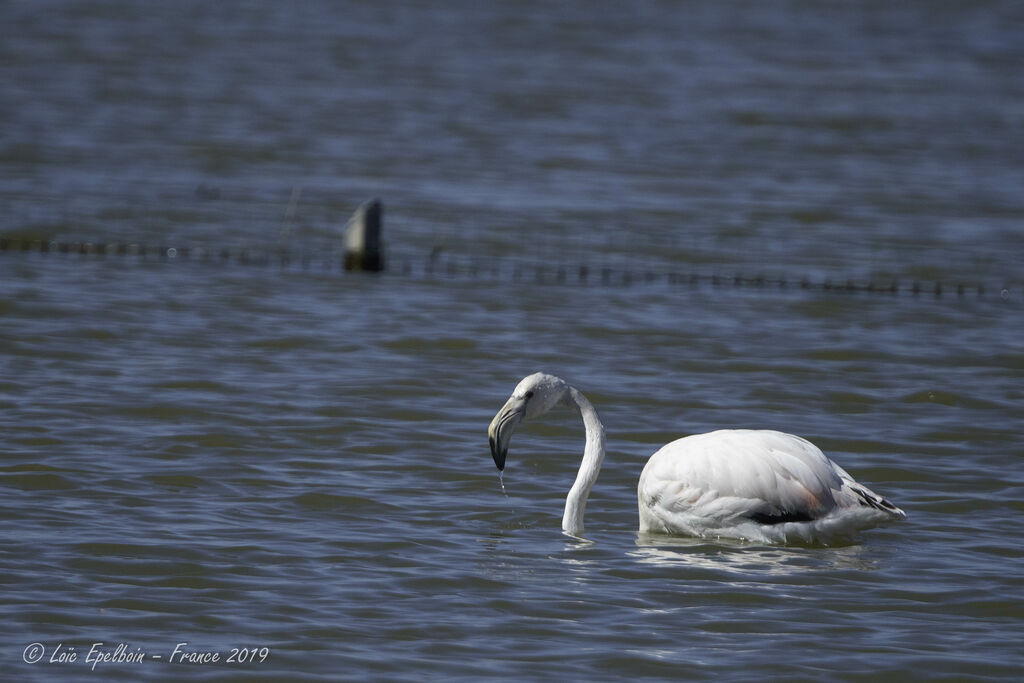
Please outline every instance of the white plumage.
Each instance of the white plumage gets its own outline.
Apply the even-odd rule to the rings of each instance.
[[[681,438],[666,445],[652,455],[641,473],[638,485],[639,531],[647,533],[736,538],[766,542],[811,541],[823,542],[906,516],[903,511],[862,485],[805,439],[776,431],[760,430],[722,430]],[[524,378],[489,426],[491,452],[498,469],[503,469],[512,432],[521,420],[539,416],[559,404],[573,405],[579,410],[587,432],[585,452],[576,480],[567,497],[562,530],[573,535],[582,534],[585,503],[598,475],[605,453],[604,429],[592,404],[578,391],[559,378],[540,372]]]
[[[811,443],[794,435],[764,430],[721,430],[682,438],[664,446],[651,457],[640,476],[637,491],[641,532],[744,538],[769,542],[822,541],[905,516],[903,512],[859,483]]]

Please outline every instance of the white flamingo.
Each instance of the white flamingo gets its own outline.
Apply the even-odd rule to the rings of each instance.
[[[859,483],[807,440],[775,430],[719,430],[681,438],[662,447],[649,458],[638,482],[639,531],[645,533],[737,538],[766,542],[823,541],[904,517],[903,511]],[[497,468],[503,471],[511,436],[520,421],[536,418],[559,405],[576,406],[586,429],[586,443],[581,466],[566,499],[561,529],[574,537],[583,534],[585,505],[605,457],[605,430],[594,407],[581,392],[556,376],[537,372],[523,379],[489,425],[490,448]]]

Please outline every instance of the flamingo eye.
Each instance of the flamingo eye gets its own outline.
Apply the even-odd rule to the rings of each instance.
[[[533,391],[528,391],[524,394],[524,398],[527,400],[531,399],[533,397],[534,393]]]

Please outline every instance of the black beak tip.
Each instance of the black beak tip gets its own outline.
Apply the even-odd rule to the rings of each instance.
[[[503,451],[499,452],[494,438],[492,436],[489,441],[492,457],[499,471],[503,471],[506,459],[507,451]]]

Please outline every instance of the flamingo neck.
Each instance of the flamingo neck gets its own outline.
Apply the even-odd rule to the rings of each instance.
[[[583,458],[576,479],[567,496],[562,524],[563,531],[572,535],[581,535],[584,529],[583,518],[588,497],[596,481],[605,456],[605,431],[596,411],[588,399],[575,388],[570,388],[569,396],[578,409],[584,424],[586,433],[586,443]]]

